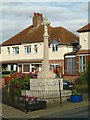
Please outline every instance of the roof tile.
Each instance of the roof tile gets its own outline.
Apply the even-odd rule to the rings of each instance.
[[[88,23],[88,24],[78,30],[77,31],[77,32],[81,32],[90,31],[90,23]]]
[[[3,45],[1,46],[14,45],[25,43],[32,43],[39,42],[43,42],[44,27],[45,26],[41,25],[35,28],[34,29],[32,24],[31,26],[28,27],[22,31],[17,34],[1,44]],[[50,25],[48,30],[49,32],[49,40],[51,40],[55,39],[59,40],[60,44],[77,43],[75,42],[79,40],[79,37],[66,29],[62,27],[52,27]]]

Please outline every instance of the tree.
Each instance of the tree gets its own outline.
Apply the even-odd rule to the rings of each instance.
[[[88,77],[88,83],[90,80],[90,61],[88,61],[88,69],[87,73]]]

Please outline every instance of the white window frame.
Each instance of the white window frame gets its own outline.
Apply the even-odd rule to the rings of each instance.
[[[79,57],[79,72],[81,73],[85,72],[86,68],[86,56],[84,55],[80,56]],[[84,58],[82,57],[85,57],[85,63],[82,62],[84,62]],[[80,58],[81,56],[81,60]],[[85,66],[85,70],[84,68]]]
[[[32,50],[31,45],[27,46],[24,46],[25,54],[30,54]]]
[[[21,65],[24,66],[22,67],[23,73],[29,73],[30,71],[30,67],[31,67],[30,64],[25,64]],[[29,71],[28,72],[24,71],[24,67],[26,65],[28,65],[29,67]]]
[[[19,47],[14,47],[12,48],[13,50],[13,54],[19,54]]]
[[[7,55],[10,55],[10,47],[7,47]]]
[[[34,45],[34,50],[36,54],[38,51],[38,45]]]
[[[52,44],[52,52],[57,52],[58,50],[58,45],[56,44]]]

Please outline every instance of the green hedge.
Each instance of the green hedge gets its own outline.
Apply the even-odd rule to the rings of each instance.
[[[16,95],[17,95],[21,94],[21,90],[26,90],[30,89],[30,77],[29,76],[25,76],[22,80],[22,78],[16,78],[10,81],[9,86],[10,92],[12,92]]]

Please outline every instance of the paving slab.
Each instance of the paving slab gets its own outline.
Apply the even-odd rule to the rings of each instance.
[[[57,105],[55,105],[49,106],[45,109],[38,110],[30,112],[27,113],[27,114],[24,112],[14,108],[5,104],[0,103],[0,107],[2,107],[2,113],[0,113],[0,117],[1,115],[5,118],[37,118],[41,116],[43,116],[57,112],[58,112],[71,109],[76,108],[83,106],[88,106],[88,102],[89,101],[85,100],[79,103],[74,103],[67,101],[68,102],[63,102],[62,108],[59,104]]]

